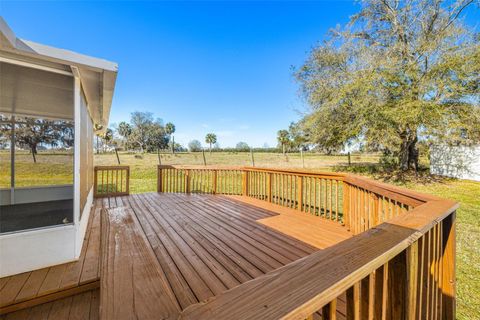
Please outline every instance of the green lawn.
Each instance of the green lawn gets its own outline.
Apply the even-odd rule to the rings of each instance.
[[[457,311],[457,319],[480,319],[480,182],[461,180],[449,179],[442,181],[429,184],[407,183],[406,187],[422,192],[429,193],[445,198],[453,199],[460,203],[460,207],[457,212],[457,293],[458,298]]]

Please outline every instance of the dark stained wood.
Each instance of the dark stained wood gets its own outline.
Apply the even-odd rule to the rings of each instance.
[[[214,318],[243,319],[257,318],[266,319],[276,319],[280,318],[301,319],[311,315],[335,298],[339,292],[343,292],[349,288],[352,282],[357,284],[374,270],[378,269],[384,262],[393,259],[393,270],[400,270],[400,277],[405,278],[405,263],[401,266],[402,254],[406,248],[434,226],[436,222],[448,216],[459,206],[455,203],[450,201],[434,201],[417,208],[415,215],[402,215],[350,239],[345,240],[337,245],[315,253],[259,278],[255,279],[211,299],[203,304],[198,304],[188,308],[182,314],[180,319],[210,319]],[[392,294],[391,301],[399,302],[394,308],[401,308],[404,303],[406,280],[397,289],[389,290],[388,294]],[[404,314],[405,309],[402,311],[394,310],[394,314]],[[328,269],[329,277],[321,276]],[[389,276],[398,276],[389,271]],[[392,283],[398,284],[395,279]],[[386,305],[394,305],[390,302]]]
[[[27,308],[4,315],[0,316],[0,320],[99,320],[99,289],[88,291],[64,298],[60,298],[56,301],[44,303],[36,306]]]
[[[319,250],[319,248],[301,241],[290,235],[285,234],[263,223],[264,219],[286,215],[290,224],[290,213],[276,212],[274,208],[264,208],[265,202],[255,204],[224,196],[201,194],[169,194],[147,193],[113,198],[103,199],[102,204],[106,210],[126,210],[135,216],[155,256],[159,266],[181,309],[221,294],[242,284]],[[330,237],[329,246],[351,236],[345,228],[332,222],[318,219],[309,214],[299,220],[303,227],[303,231],[321,235],[322,233],[335,234],[329,229],[332,223],[340,231],[339,237]],[[104,271],[106,281],[115,282],[110,273]],[[122,281],[128,280],[129,276],[124,276]]]
[[[175,319],[180,309],[161,268],[132,208],[121,206],[102,211],[102,262],[101,285],[101,318],[106,320],[113,319],[117,320],[126,319]]]

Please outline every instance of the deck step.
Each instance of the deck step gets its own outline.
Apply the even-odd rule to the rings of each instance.
[[[89,291],[97,289],[100,287],[100,282],[101,281],[97,280],[92,282],[70,288],[56,291],[49,294],[39,296],[26,300],[16,303],[4,306],[5,307],[0,308],[0,316],[25,309],[34,307],[42,304],[47,303],[66,298],[80,294]]]

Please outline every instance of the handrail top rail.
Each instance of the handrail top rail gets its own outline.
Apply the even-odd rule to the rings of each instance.
[[[94,170],[121,170],[128,169],[131,167],[127,165],[114,165],[106,166],[100,165],[102,166],[96,166],[95,165]]]
[[[245,319],[253,316],[264,319],[293,318],[305,318],[312,314],[337,297],[337,293],[346,291],[352,284],[364,278],[373,270],[377,269],[387,261],[394,257],[420,238],[437,223],[441,221],[457,209],[459,203],[449,200],[433,200],[419,206],[406,214],[398,216],[392,219],[329,248],[319,251],[229,290],[204,302],[197,303],[186,308],[180,315],[179,319],[209,319],[214,318]],[[323,270],[332,270],[332,276],[326,277],[317,277]],[[338,268],[339,264],[345,267]]]
[[[253,167],[247,166],[242,168],[242,170],[251,171],[265,172],[272,173],[282,173],[298,175],[307,176],[325,176],[335,178],[343,179],[348,173],[343,173],[327,171],[317,171],[313,170],[309,171],[302,169],[277,168],[261,167]]]
[[[202,165],[157,165],[158,170],[159,169],[171,169],[192,170],[238,170],[238,171],[242,170],[242,166],[229,166],[209,165],[206,166]]]
[[[445,200],[445,199],[432,195],[415,191],[402,187],[396,186],[381,182],[365,177],[352,174],[346,174],[345,182],[367,189],[380,194],[383,192],[389,192],[398,196],[403,196],[415,200],[419,202],[419,204],[424,203],[428,201],[436,201]]]
[[[194,165],[157,165],[159,169],[204,170],[237,170],[253,172],[279,173],[290,174],[307,177],[322,177],[335,180],[344,181],[351,184],[371,191],[380,195],[390,196],[393,199],[404,202],[406,205],[417,206],[429,201],[437,200],[444,200],[435,196],[384,183],[365,177],[349,173],[343,173],[323,171],[307,171],[299,169],[270,168],[264,167],[221,166],[215,165],[210,166]]]

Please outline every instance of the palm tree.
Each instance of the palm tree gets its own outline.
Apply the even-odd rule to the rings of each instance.
[[[104,134],[103,138],[104,142],[104,151],[105,153],[105,148],[112,142],[114,138],[113,131],[111,128],[107,128],[105,133]]]
[[[175,126],[173,123],[169,122],[165,125],[165,131],[168,136],[169,134],[169,137],[171,141],[171,149],[172,155],[174,152],[174,138],[173,134],[175,131]]]
[[[285,148],[286,144],[290,141],[289,134],[290,133],[286,130],[279,130],[277,133],[277,139],[280,144],[281,144],[283,153],[285,156]]]
[[[212,148],[212,144],[215,144],[217,141],[217,136],[213,133],[208,133],[205,138],[205,141],[208,145],[209,143],[209,150],[211,154]]]

